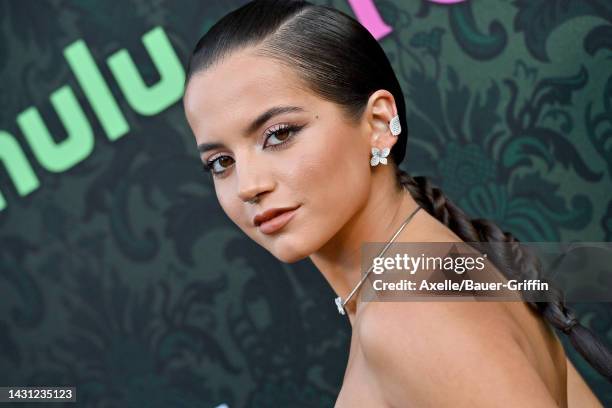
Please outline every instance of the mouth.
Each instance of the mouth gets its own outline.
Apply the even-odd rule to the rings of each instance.
[[[300,206],[287,209],[279,209],[269,210],[264,213],[263,216],[256,216],[254,221],[255,227],[256,225],[263,234],[271,234],[276,232],[283,228],[295,215]]]

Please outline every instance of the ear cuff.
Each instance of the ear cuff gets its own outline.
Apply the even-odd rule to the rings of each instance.
[[[394,136],[398,136],[401,132],[401,127],[399,117],[398,115],[397,115],[393,117],[389,123],[389,127],[391,132]]]
[[[375,147],[371,148],[372,157],[370,159],[370,165],[374,167],[380,164],[387,165],[387,157],[390,152],[390,148],[386,147],[382,149]],[[394,136],[398,136],[401,132],[401,126],[398,114],[390,120],[389,124],[389,128],[391,132]]]

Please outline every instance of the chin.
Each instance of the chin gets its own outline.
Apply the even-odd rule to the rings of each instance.
[[[292,243],[284,242],[280,242],[268,251],[281,262],[291,264],[302,260],[308,257],[312,252],[305,247],[303,242],[299,243],[296,245],[292,245]]]
[[[276,256],[276,258],[280,261],[284,263],[290,264],[301,261],[309,256],[309,254],[304,254],[296,255],[298,254],[294,254],[291,256],[285,256],[279,257],[281,256]]]

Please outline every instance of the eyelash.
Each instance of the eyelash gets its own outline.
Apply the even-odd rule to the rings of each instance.
[[[266,131],[264,145],[270,137],[276,136],[285,132],[290,133],[289,137],[279,143],[265,147],[265,148],[273,150],[278,150],[285,147],[286,144],[293,140],[296,135],[303,127],[303,126],[292,125],[288,124],[280,124],[276,129],[272,130]],[[224,155],[216,157],[214,160],[209,160],[204,164],[203,169],[204,171],[212,174],[213,176],[218,177],[227,171],[225,170],[217,172],[213,171],[214,163],[220,159],[220,158],[229,157],[229,156]]]

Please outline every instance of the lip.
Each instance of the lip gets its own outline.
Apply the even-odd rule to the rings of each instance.
[[[299,206],[295,207],[285,208],[275,208],[267,210],[262,213],[255,216],[252,223],[264,234],[270,234],[279,230],[287,224],[294,216]]]

